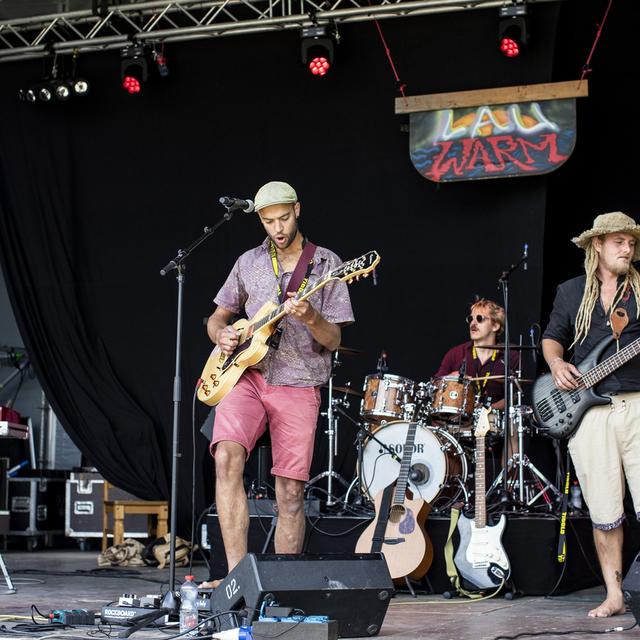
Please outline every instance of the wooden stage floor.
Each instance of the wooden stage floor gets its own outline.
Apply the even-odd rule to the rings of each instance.
[[[599,631],[615,626],[630,627],[635,621],[630,613],[610,619],[593,620],[587,617],[587,611],[602,599],[603,589],[599,587],[557,597],[524,597],[509,601],[499,597],[481,601],[447,600],[440,595],[411,597],[403,594],[392,598],[379,638],[402,640],[430,639],[435,640],[491,640],[499,636],[514,636],[521,633],[552,632],[548,637],[559,637],[556,633],[579,629]],[[115,568],[101,575],[72,575],[74,571],[96,569],[97,551],[82,552],[78,550],[37,550],[29,552],[6,551],[2,553],[18,592],[12,595],[0,595],[0,623],[10,627],[14,625],[5,616],[29,616],[31,603],[45,614],[51,609],[65,609],[82,608],[98,610],[124,593],[143,595],[165,590],[169,571],[149,567]],[[58,638],[106,637],[93,628],[79,627],[73,630],[48,632]],[[132,637],[144,639],[170,637],[166,630],[143,630]],[[640,637],[640,629],[636,627],[630,631],[606,634],[612,640]],[[203,563],[193,567],[196,578],[204,578],[207,570]],[[572,640],[585,637],[584,633],[561,636]],[[13,633],[4,637],[38,637]],[[112,627],[111,636],[116,637],[120,627]],[[181,579],[186,570],[178,569],[175,575]],[[48,629],[43,627],[42,637]],[[2,580],[0,593],[4,592]]]

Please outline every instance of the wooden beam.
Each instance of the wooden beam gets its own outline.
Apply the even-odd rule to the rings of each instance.
[[[395,99],[395,114],[401,114],[467,107],[560,99],[567,98],[588,97],[588,80],[572,80],[572,81],[476,90],[402,97]]]

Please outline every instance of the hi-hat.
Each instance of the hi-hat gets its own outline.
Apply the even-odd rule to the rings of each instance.
[[[337,386],[333,385],[333,391],[337,393],[344,393],[360,397],[364,397],[364,392],[345,386]],[[323,385],[322,384],[322,388],[328,388],[327,384]]]
[[[359,350],[347,347],[340,345],[336,350],[339,354],[350,355],[358,355],[364,353],[360,350]]]

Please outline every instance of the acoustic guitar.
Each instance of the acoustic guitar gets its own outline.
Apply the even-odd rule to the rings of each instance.
[[[407,437],[403,447],[403,455],[397,480],[379,493],[374,499],[376,515],[374,520],[362,533],[356,546],[356,553],[364,553],[382,551],[386,560],[391,577],[396,580],[406,577],[417,580],[423,577],[431,566],[433,559],[433,546],[425,531],[425,521],[432,506],[423,499],[406,496],[416,431],[419,423],[411,422],[408,428]]]
[[[269,351],[269,340],[281,319],[285,316],[284,303],[266,302],[251,319],[240,319],[231,326],[239,333],[239,342],[232,354],[227,356],[216,345],[206,362],[200,378],[197,393],[198,399],[209,406],[216,406],[235,385],[245,370],[261,361]],[[339,280],[350,283],[362,277],[366,277],[380,263],[380,255],[375,251],[370,251],[358,258],[346,262],[325,274],[309,288],[309,286],[294,296],[295,300],[304,301],[332,281]]]
[[[506,523],[505,514],[501,515],[498,524],[491,526],[487,525],[486,508],[485,455],[485,437],[490,428],[488,408],[481,408],[475,430],[476,457],[475,478],[475,519],[469,519],[461,513],[458,522],[458,530],[460,537],[460,543],[454,558],[455,564],[461,576],[478,589],[494,587],[507,580],[510,574],[510,563],[502,544],[502,536]]]

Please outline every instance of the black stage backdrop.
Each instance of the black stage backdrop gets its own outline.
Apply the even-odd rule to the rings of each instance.
[[[447,348],[466,339],[464,316],[474,294],[497,298],[497,276],[530,244],[529,270],[513,276],[510,314],[514,338],[540,320],[545,210],[561,210],[556,202],[548,206],[547,177],[485,181],[438,186],[420,177],[409,162],[406,120],[393,114],[397,89],[373,23],[340,26],[342,39],[331,75],[319,81],[301,67],[297,32],[215,39],[167,46],[171,77],[145,86],[143,95],[131,98],[120,89],[118,52],[83,55],[80,70],[93,84],[89,97],[64,104],[28,105],[16,101],[17,88],[40,77],[42,61],[5,64],[0,92],[0,257],[17,320],[37,373],[56,413],[77,445],[110,481],[147,499],[169,496],[176,290],[175,277],[159,277],[158,269],[223,214],[216,199],[223,194],[250,198],[266,180],[284,179],[296,186],[302,203],[303,232],[347,259],[374,247],[383,255],[376,288],[369,279],[350,288],[358,322],[344,331],[344,345],[364,350],[338,370],[335,383],[360,386],[365,375],[373,372],[380,349],[388,350],[391,372],[421,381],[430,378]],[[566,16],[579,5],[590,37],[606,5],[605,1],[532,5],[531,46],[523,57],[509,61],[496,52],[496,10],[471,11],[381,22],[407,93],[418,94],[533,83],[576,77],[582,61],[553,69],[558,12],[567,31],[574,29]],[[239,253],[259,243],[264,236],[254,215],[239,214],[189,260],[186,279],[179,508],[183,528],[190,510],[191,393],[210,348],[202,322],[212,309],[211,301]],[[211,500],[211,468],[204,439],[197,435],[198,505]],[[354,428],[345,422],[341,426],[340,455],[346,474],[352,471]],[[325,469],[326,444],[319,428],[313,471]],[[579,148],[593,134],[579,122]],[[578,56],[566,42],[561,50],[572,62]],[[199,425],[206,412],[198,406],[195,422]],[[555,200],[569,199],[558,185]]]

